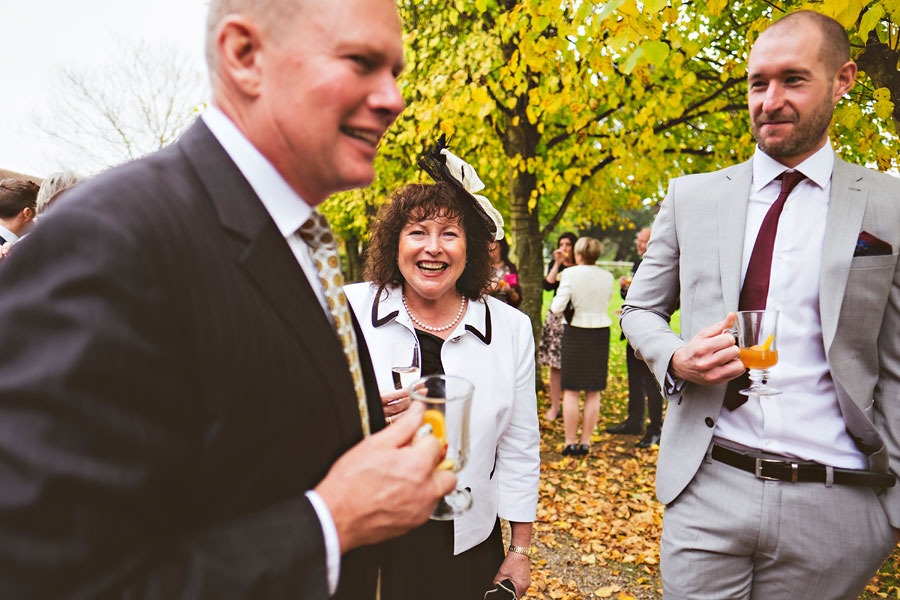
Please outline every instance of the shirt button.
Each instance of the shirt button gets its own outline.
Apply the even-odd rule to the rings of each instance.
[[[705,423],[708,427],[712,428],[713,427],[715,423],[713,419],[710,417],[706,417],[705,419]]]
[[[763,442],[763,443],[765,446],[769,446],[771,444],[771,440],[767,439],[766,438]]]

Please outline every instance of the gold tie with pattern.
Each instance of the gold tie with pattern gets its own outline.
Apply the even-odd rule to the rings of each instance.
[[[364,436],[368,436],[370,432],[368,409],[355,332],[347,299],[342,289],[343,281],[335,239],[326,218],[314,210],[310,217],[297,232],[311,250],[321,284],[324,290],[328,307],[334,321],[352,377],[358,402],[358,407]]]

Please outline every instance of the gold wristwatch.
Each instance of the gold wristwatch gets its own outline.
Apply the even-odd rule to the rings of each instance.
[[[524,547],[513,545],[512,544],[508,547],[508,551],[524,555],[528,557],[532,556],[532,549],[529,547]]]

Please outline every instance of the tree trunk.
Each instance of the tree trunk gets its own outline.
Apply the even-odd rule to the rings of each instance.
[[[536,186],[536,176],[529,171],[510,166],[507,173],[507,182],[510,211],[509,233],[514,242],[512,253],[518,267],[520,283],[524,298],[519,308],[531,319],[536,348],[540,339],[543,271],[542,240],[539,219],[539,207],[538,203],[529,211],[529,201]],[[525,113],[525,100],[520,97],[518,107],[514,110],[519,116],[517,125],[509,124],[502,135],[504,151],[507,157],[519,160],[526,160],[535,156],[535,150],[540,137],[535,127],[528,123]],[[541,376],[538,368],[535,382],[537,389],[542,387]]]
[[[344,238],[346,260],[344,263],[344,268],[345,280],[349,283],[362,281],[363,266],[362,259],[362,253],[360,250],[360,241],[355,235],[347,234]]]

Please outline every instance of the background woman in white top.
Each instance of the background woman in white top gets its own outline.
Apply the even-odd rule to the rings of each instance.
[[[611,320],[608,314],[608,308],[614,285],[613,275],[594,264],[602,252],[602,244],[594,238],[583,237],[576,242],[574,250],[576,265],[565,270],[560,277],[560,286],[550,308],[553,313],[562,313],[571,300],[575,310],[573,319],[565,326],[562,345],[562,365],[563,411],[566,446],[563,451],[564,455],[585,455],[589,452],[590,440],[597,423],[599,408],[600,391],[606,388],[607,380],[610,331]],[[576,443],[578,420],[578,403],[581,390],[585,392],[585,402],[580,445]]]

